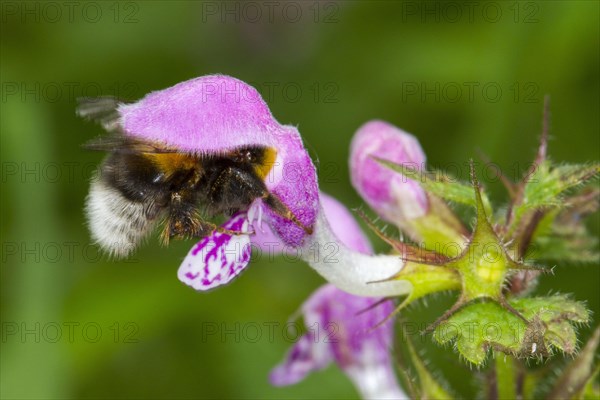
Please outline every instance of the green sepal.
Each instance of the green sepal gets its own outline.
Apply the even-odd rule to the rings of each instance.
[[[402,174],[418,183],[428,192],[448,201],[472,206],[476,205],[473,196],[473,189],[471,185],[452,177],[448,173],[441,171],[422,171],[410,166],[401,165],[378,157],[372,157],[378,162],[384,166]],[[491,208],[489,201],[484,194],[484,203],[488,212],[490,212]]]
[[[597,175],[600,170],[600,165],[595,163],[588,165],[569,165],[569,164],[552,167],[547,160],[538,166],[535,171],[528,179],[525,185],[523,201],[519,208],[526,210],[527,209],[546,207],[554,207],[563,205],[560,196],[566,191],[574,187],[582,184]]]
[[[562,294],[548,297],[514,299],[507,304],[521,314],[522,318],[494,301],[484,302],[471,302],[440,323],[435,329],[433,337],[440,344],[454,343],[461,356],[469,362],[478,366],[482,365],[486,359],[488,351],[492,349],[520,358],[536,358],[549,356],[555,348],[571,355],[576,351],[576,335],[572,323],[586,323],[589,319],[589,313],[583,304],[571,300]]]
[[[396,309],[395,313],[399,311],[416,300],[429,294],[451,290],[455,290],[460,289],[461,285],[460,278],[456,271],[440,266],[422,264],[411,262],[407,262],[402,270],[397,274],[388,280],[404,280],[410,282],[412,286],[412,290],[409,294]]]

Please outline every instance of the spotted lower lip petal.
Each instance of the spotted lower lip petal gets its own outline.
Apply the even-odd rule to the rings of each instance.
[[[178,278],[184,283],[199,291],[205,291],[228,283],[242,272],[250,262],[251,254],[250,236],[247,234],[233,235],[221,232],[215,232],[210,236],[206,237],[193,246],[183,261],[178,271]],[[249,224],[246,214],[242,213],[233,217],[222,226],[226,229],[241,232],[248,232]]]

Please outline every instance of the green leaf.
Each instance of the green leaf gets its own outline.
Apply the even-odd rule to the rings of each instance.
[[[578,196],[585,200],[585,204],[571,206],[565,210],[557,210],[547,213],[541,221],[534,236],[532,245],[525,256],[530,259],[558,261],[572,263],[597,263],[599,256],[597,249],[598,238],[588,232],[582,217],[588,213],[595,211],[595,205],[589,203],[597,202],[597,198],[591,197]]]
[[[594,371],[594,360],[598,346],[600,342],[600,326],[594,332],[588,342],[579,354],[563,371],[555,383],[548,397],[550,399],[573,399],[584,398],[585,393],[589,390],[593,392],[593,378],[598,371],[597,367]]]
[[[408,341],[409,354],[413,365],[418,375],[420,398],[425,399],[448,400],[456,398],[449,393],[449,392],[444,389],[444,385],[437,381],[429,371],[424,361],[420,358],[411,342]]]
[[[561,165],[552,168],[548,162],[544,162],[538,166],[534,173],[530,176],[525,184],[523,199],[517,207],[516,212],[517,219],[528,210],[546,207],[559,207],[565,205],[561,196],[568,190],[574,187],[582,184],[596,176],[600,171],[600,164],[595,163],[586,165]]]
[[[597,262],[600,256],[596,250],[598,239],[588,234],[568,236],[557,232],[552,236],[539,237],[534,242],[526,257],[531,259],[544,260],[551,260],[570,263],[593,263]]]
[[[456,398],[445,388],[448,384],[435,377],[430,366],[419,354],[415,348],[410,338],[410,334],[406,331],[406,325],[402,323],[400,326],[401,335],[396,345],[398,350],[402,350],[397,353],[398,359],[400,376],[403,380],[410,398],[417,399],[451,399]],[[407,353],[411,363],[405,362],[405,352]],[[413,372],[416,372],[416,380],[413,376]]]

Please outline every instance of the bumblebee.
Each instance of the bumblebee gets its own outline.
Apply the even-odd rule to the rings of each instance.
[[[310,234],[311,229],[303,225],[277,196],[269,192],[264,180],[275,162],[277,152],[273,148],[257,146],[245,146],[227,152],[211,155],[200,155],[181,152],[176,149],[126,136],[120,129],[116,109],[118,101],[112,98],[97,99],[80,99],[79,115],[99,122],[113,134],[86,143],[84,147],[91,150],[105,151],[109,153],[103,162],[96,177],[92,181],[90,191],[86,201],[86,212],[92,237],[99,246],[115,257],[126,257],[150,234],[156,225],[162,224],[161,241],[166,244],[173,238],[203,238],[217,231],[233,234],[243,233],[224,229],[206,219],[222,215],[229,216],[240,211],[246,211],[257,198],[277,214],[293,222]]]

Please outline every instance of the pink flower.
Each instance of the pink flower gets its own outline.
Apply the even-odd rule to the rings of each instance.
[[[393,340],[393,324],[391,320],[377,327],[395,308],[391,300],[378,304],[382,299],[356,296],[345,292],[330,284],[326,284],[315,291],[303,305],[301,309],[307,331],[292,348],[284,361],[272,371],[270,378],[273,385],[287,385],[296,383],[306,377],[310,372],[322,369],[334,361],[346,374],[364,398],[386,398],[403,399],[407,398],[399,386],[396,377],[390,352]],[[322,195],[322,203],[325,214],[331,223],[333,231],[341,242],[366,255],[372,252],[370,244],[358,225],[345,207],[331,197]]]
[[[352,184],[364,200],[384,219],[405,229],[408,221],[424,216],[427,212],[429,205],[426,193],[419,184],[392,170],[383,166],[371,157],[374,156],[417,169],[425,168],[426,157],[417,139],[413,136],[383,121],[370,121],[359,128],[354,137],[351,144],[350,167]]]
[[[268,190],[280,200],[294,215],[298,222],[282,217],[260,199],[256,200],[248,210],[235,215],[222,226],[227,229],[246,233],[239,236],[217,231],[199,241],[191,250],[180,267],[178,275],[182,281],[198,290],[205,290],[227,283],[244,269],[250,261],[250,233],[261,230],[263,222],[285,245],[297,247],[305,241],[307,230],[298,225],[311,228],[316,220],[319,207],[318,188],[315,169],[296,128],[278,123],[271,114],[266,104],[255,89],[239,80],[221,75],[213,75],[193,79],[164,90],[151,93],[136,103],[119,105],[120,124],[127,135],[171,146],[183,152],[210,155],[249,145],[256,145],[276,149],[276,158],[265,180]]]

